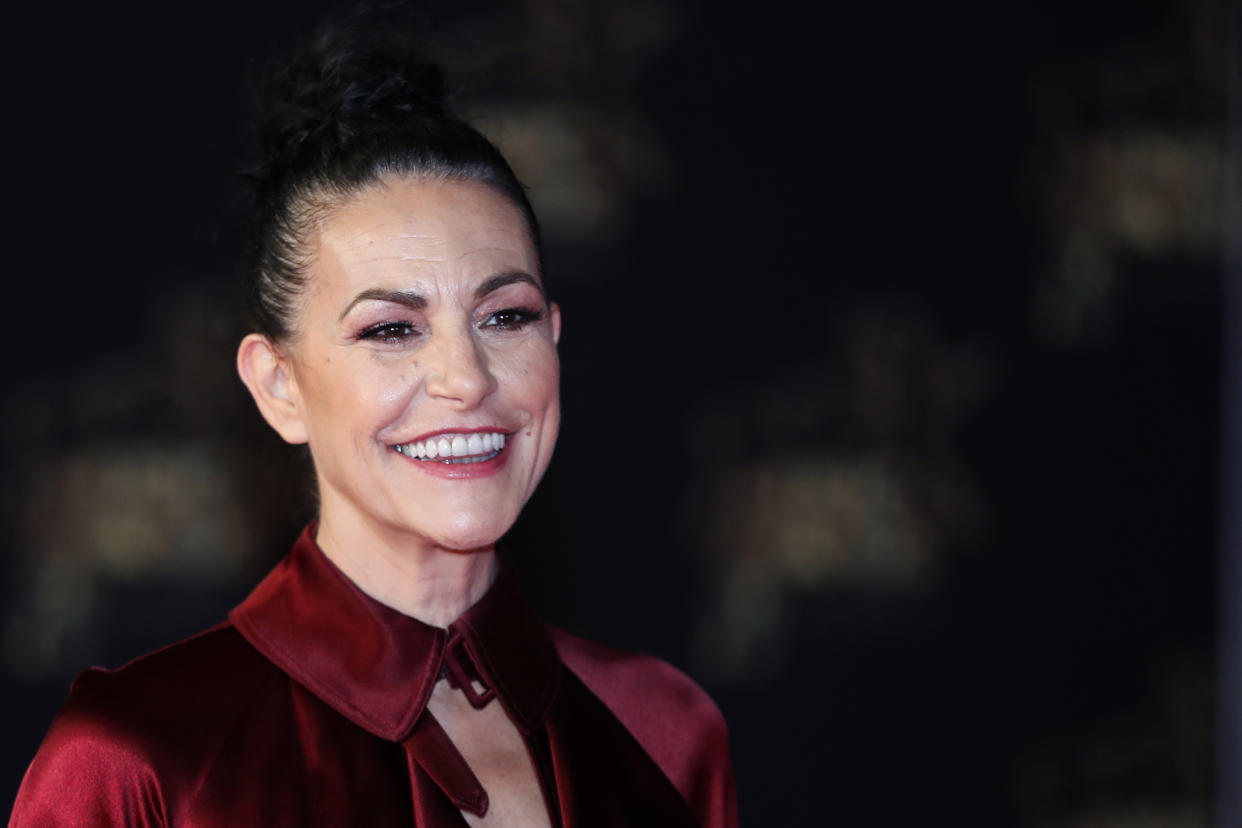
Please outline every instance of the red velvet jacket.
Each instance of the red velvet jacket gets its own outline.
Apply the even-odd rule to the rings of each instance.
[[[89,670],[78,678],[23,781],[9,826],[79,825],[178,826],[466,826],[461,811],[484,814],[488,795],[425,705],[439,676],[475,677],[487,688],[479,702],[499,702],[527,741],[553,824],[566,828],[606,826],[736,826],[736,812],[724,722],[713,702],[692,681],[660,660],[606,648],[541,625],[528,611],[511,576],[503,573],[485,596],[444,631],[403,615],[366,596],[322,555],[308,527],[287,556],[222,625],[112,671]]]

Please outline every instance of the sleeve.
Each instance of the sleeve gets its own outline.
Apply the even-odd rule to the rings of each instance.
[[[661,659],[617,651],[553,628],[549,629],[563,661],[610,710],[633,735],[683,795],[704,828],[738,828],[736,793],[725,720],[715,702],[693,680]]]
[[[47,826],[164,826],[163,805],[154,769],[136,740],[126,735],[124,728],[105,714],[91,671],[76,679],[65,706],[57,716],[22,781],[9,822],[10,828],[31,828]]]

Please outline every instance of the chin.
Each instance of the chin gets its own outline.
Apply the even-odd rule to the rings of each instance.
[[[510,528],[512,521],[504,522],[502,526],[496,522],[488,520],[474,520],[467,517],[459,523],[448,527],[429,537],[441,548],[459,552],[468,552],[493,546]]]

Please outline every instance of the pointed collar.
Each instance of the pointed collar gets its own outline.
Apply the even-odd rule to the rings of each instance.
[[[355,585],[317,548],[314,523],[304,530],[290,552],[229,617],[236,628],[263,655],[330,706],[371,733],[394,742],[405,739],[423,712],[436,681],[446,669],[457,675],[477,673],[483,684],[495,694],[516,726],[526,734],[542,726],[557,691],[561,664],[546,629],[531,613],[522,598],[515,577],[503,566],[494,584],[482,598],[446,629],[433,627],[374,600]]]

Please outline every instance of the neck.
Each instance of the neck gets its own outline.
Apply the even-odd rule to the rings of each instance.
[[[483,596],[495,578],[496,562],[493,545],[470,551],[451,550],[411,539],[407,533],[360,525],[323,510],[316,539],[323,553],[361,590],[379,602],[432,626],[446,627]]]

